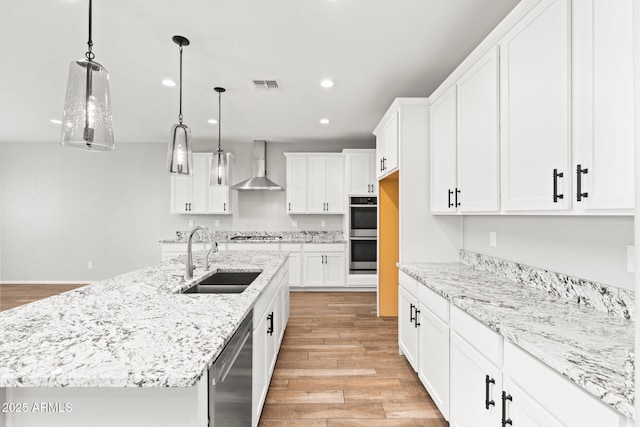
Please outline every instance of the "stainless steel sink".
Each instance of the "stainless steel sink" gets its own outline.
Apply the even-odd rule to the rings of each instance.
[[[243,292],[261,273],[260,271],[256,272],[217,272],[195,285],[183,291],[183,293],[212,294],[239,293]]]

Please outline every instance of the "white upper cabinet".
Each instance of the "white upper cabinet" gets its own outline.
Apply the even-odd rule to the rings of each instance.
[[[345,150],[346,175],[347,185],[347,195],[377,195],[377,185],[375,165],[376,159],[376,150]]]
[[[286,161],[286,191],[287,213],[291,214],[300,213],[306,213],[307,205],[307,158],[299,156],[287,156]]]
[[[458,138],[457,153],[457,194],[458,212],[494,212],[500,209],[499,158],[499,74],[498,49],[494,48],[474,65],[457,83],[457,134]]]
[[[634,207],[634,168],[633,77],[633,0],[580,0],[573,3],[573,146],[575,183],[572,197],[577,209],[591,210],[602,209],[630,209]]]
[[[232,214],[231,203],[231,190],[229,186],[218,186],[214,187],[210,186],[210,176],[212,153],[193,153],[194,176],[171,176],[171,213],[190,214]],[[232,171],[234,160],[234,156],[227,152],[229,169],[228,168],[229,180],[232,180]]]
[[[377,178],[380,179],[394,172],[398,169],[398,143],[399,139],[398,112],[396,111],[388,117],[386,121],[376,135],[376,146]]]
[[[431,212],[438,213],[456,212],[456,199],[457,195],[456,180],[456,155],[457,137],[456,114],[456,87],[454,86],[433,103],[431,110]]]
[[[507,33],[500,43],[501,87],[502,206],[508,211],[565,210],[571,208],[570,131],[570,81],[571,65],[569,0],[543,0],[535,8]]]
[[[287,196],[287,213],[292,214],[344,214],[344,155],[335,153],[285,153],[287,160],[287,184],[286,188]]]

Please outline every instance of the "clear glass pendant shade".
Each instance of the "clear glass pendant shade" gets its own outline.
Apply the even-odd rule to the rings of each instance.
[[[211,172],[210,177],[210,185],[215,186],[228,186],[228,162],[226,153],[219,148],[212,158]]]
[[[114,151],[114,144],[109,86],[109,75],[107,70],[97,62],[80,59],[70,63],[61,134],[61,145],[93,151]]]
[[[191,140],[191,131],[185,124],[176,124],[172,126],[171,133],[171,143],[170,141],[167,157],[167,168],[170,174],[185,175],[193,175],[193,160]]]

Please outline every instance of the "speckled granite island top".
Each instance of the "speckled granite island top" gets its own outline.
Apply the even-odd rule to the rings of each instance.
[[[442,296],[458,307],[531,354],[581,387],[629,417],[633,417],[633,358],[628,355],[634,349],[634,326],[632,321],[558,298],[538,289],[483,271],[479,271],[461,263],[407,263],[398,265],[400,269]]]
[[[288,252],[258,251],[230,251],[213,254],[213,266],[209,272],[200,267],[195,270],[193,280],[181,283],[179,278],[184,272],[184,257],[164,262],[0,313],[0,387],[187,387],[195,385],[215,360],[253,306],[258,297],[288,257]],[[261,275],[241,294],[179,294],[187,287],[218,270],[229,271],[262,271]],[[204,266],[204,252],[198,252],[194,259],[197,266]]]

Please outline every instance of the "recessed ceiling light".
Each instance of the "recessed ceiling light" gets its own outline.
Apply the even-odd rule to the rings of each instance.
[[[320,123],[324,125],[329,124],[330,122],[330,120],[326,118],[324,118],[320,120]]]
[[[176,86],[176,82],[170,79],[163,79],[162,82],[163,85],[169,87],[174,87]]]
[[[50,122],[54,124],[58,124],[56,125],[62,124],[62,121],[60,120],[55,119],[51,119]]]
[[[209,119],[208,122],[210,124],[216,124],[219,122],[215,119]]]
[[[330,88],[334,86],[334,82],[333,81],[329,79],[324,79],[326,80],[322,80],[320,84],[323,88]]]

